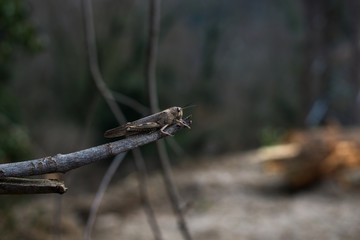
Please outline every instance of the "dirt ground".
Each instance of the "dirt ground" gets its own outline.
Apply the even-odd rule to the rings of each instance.
[[[186,164],[174,170],[174,177],[183,201],[186,206],[186,217],[193,239],[202,240],[237,240],[242,239],[246,240],[313,239],[328,239],[332,240],[341,239],[360,239],[360,191],[356,189],[345,189],[331,181],[327,181],[315,187],[298,192],[288,192],[281,188],[281,178],[264,174],[258,164],[254,164],[257,156],[256,152],[251,152],[224,156],[211,159],[204,159],[196,164]],[[154,239],[139,201],[136,176],[131,174],[125,180],[113,185],[107,192],[104,198],[93,230],[92,239],[106,240],[119,239],[133,240],[148,239]],[[25,203],[12,210],[15,221],[23,222],[20,226],[13,227],[17,237],[24,239],[54,239],[54,202],[58,201],[60,197],[48,196],[42,196]],[[62,206],[61,213],[62,230],[61,239],[82,239],[84,226],[93,195],[84,195],[64,194],[61,198]],[[164,190],[161,176],[155,173],[149,179],[151,198],[162,233],[164,239],[169,239],[173,240],[182,239],[177,229],[176,222]]]

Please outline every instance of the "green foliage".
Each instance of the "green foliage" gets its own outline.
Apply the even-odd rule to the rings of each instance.
[[[265,128],[262,128],[260,135],[261,134],[260,138],[261,144],[262,146],[266,146],[278,144],[280,143],[283,137],[285,132],[284,129],[282,129],[271,127],[263,127]]]
[[[1,0],[0,5],[0,162],[6,162],[22,160],[30,154],[30,143],[28,135],[21,126],[16,123],[20,121],[19,107],[14,97],[6,91],[6,80],[9,80],[11,76],[11,65],[18,50],[22,50],[32,52],[36,51],[40,49],[40,45],[36,35],[35,30],[29,22],[27,18],[27,13],[24,1],[18,0]]]
[[[35,51],[40,49],[40,44],[36,36],[34,28],[30,24],[27,19],[27,13],[25,7],[24,2],[20,0],[2,0],[0,4],[0,74],[1,80],[8,78],[10,74],[10,64],[17,49],[19,48],[25,50]]]
[[[26,131],[21,126],[14,123],[10,121],[4,115],[0,115],[0,161],[1,163],[18,161],[23,160],[30,155],[30,148],[31,150],[30,140]]]

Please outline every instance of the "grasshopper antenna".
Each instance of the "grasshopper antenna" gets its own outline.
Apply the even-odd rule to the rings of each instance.
[[[197,107],[197,105],[192,104],[188,104],[183,107],[181,108],[183,109],[192,108],[193,107]]]

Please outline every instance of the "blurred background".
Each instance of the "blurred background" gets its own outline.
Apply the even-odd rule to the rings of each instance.
[[[172,162],[180,171],[184,164],[210,170],[215,161],[242,173],[247,168],[224,156],[239,156],[235,159],[249,159],[242,152],[276,144],[296,143],[310,160],[306,167],[294,167],[301,169],[300,180],[288,179],[291,187],[302,187],[336,171],[339,165],[347,167],[348,163],[337,163],[332,154],[350,153],[354,159],[350,166],[359,166],[357,130],[346,130],[359,124],[360,82],[360,2],[353,0],[300,0],[290,1],[282,0],[177,1],[162,1],[157,74],[159,101],[161,108],[194,104],[198,107],[185,110],[185,115],[193,114],[193,128],[179,133],[174,138],[183,153],[176,151],[168,144]],[[0,159],[1,163],[19,161],[61,153],[68,153],[104,143],[103,131],[117,126],[116,120],[100,95],[89,73],[80,1],[1,0],[0,5]],[[93,8],[100,67],[107,85],[120,98],[119,105],[129,121],[140,118],[142,114],[123,103],[125,95],[147,108],[148,104],[144,70],[148,23],[148,3],[134,0],[93,0]],[[109,162],[96,163],[71,172],[65,177],[70,189],[66,195],[73,199],[81,199],[72,214],[83,224],[88,206]],[[330,213],[338,212],[351,226],[352,232],[346,236],[347,225],[329,235],[335,239],[357,239],[360,235],[359,218],[353,218],[351,205],[358,197],[355,190],[340,190],[331,186],[321,190],[340,199],[344,196],[349,202],[343,202],[345,214],[330,203],[328,209]],[[264,235],[252,235],[252,230],[246,229],[229,235],[198,229],[195,220],[191,221],[196,237],[208,239],[211,234],[219,239],[270,239],[265,226]],[[229,169],[218,169],[226,175],[208,175],[207,179],[220,180],[211,187],[224,185],[237,192],[242,184],[256,182],[251,174],[240,179]],[[302,228],[291,228],[274,234],[274,239],[295,239],[324,238],[325,227],[312,235],[296,235]],[[17,229],[13,210],[4,210],[14,202],[21,201],[19,197],[3,197],[3,216],[12,218],[11,229]],[[133,166],[130,156],[119,170],[118,179],[123,185],[132,176]],[[149,169],[156,171],[158,163],[154,148],[150,145],[143,148]],[[200,183],[193,180],[184,191],[190,195],[203,196]],[[33,238],[26,234],[24,239],[47,239],[53,228],[48,226],[35,234]],[[293,167],[276,164],[267,168],[293,176]],[[194,211],[203,213],[213,203],[203,199]],[[310,130],[326,126],[336,126],[336,138],[331,130],[320,130],[314,136]],[[75,230],[68,224],[68,239],[78,239],[79,230]],[[252,196],[263,204],[263,190]],[[282,218],[286,222],[299,224],[301,217],[294,212],[295,222]],[[323,220],[317,216],[308,220],[305,215],[304,223]],[[314,171],[314,176],[304,179],[304,172]],[[311,152],[322,152],[324,157],[312,157]],[[294,129],[299,129],[302,137],[291,135]],[[331,164],[325,171],[319,161]],[[253,223],[262,223],[262,212]],[[40,197],[27,197],[36,202],[45,199]],[[326,150],[309,149],[310,146],[319,146]],[[318,192],[309,192],[310,197],[317,198]],[[305,199],[304,208],[314,201]],[[209,192],[216,198],[223,193]],[[15,238],[20,237],[12,232],[7,236]],[[281,195],[282,201],[291,201]],[[325,204],[322,198],[318,206]],[[112,218],[106,215],[105,222]],[[136,239],[127,235],[127,239]]]

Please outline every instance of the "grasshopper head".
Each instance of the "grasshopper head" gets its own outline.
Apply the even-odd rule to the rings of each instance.
[[[190,129],[190,126],[182,119],[183,115],[183,109],[185,108],[177,107],[172,107],[168,109],[168,110],[172,116],[173,119],[169,120],[171,121],[171,124],[176,122],[179,123],[184,126]]]
[[[170,110],[171,114],[175,117],[174,118],[179,120],[182,119],[183,113],[183,109],[180,107],[174,107],[170,108]]]

